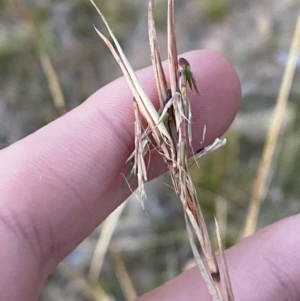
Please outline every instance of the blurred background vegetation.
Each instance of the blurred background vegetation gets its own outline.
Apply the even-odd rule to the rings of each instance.
[[[176,0],[176,26],[179,52],[202,48],[219,51],[235,66],[241,80],[243,96],[240,112],[227,134],[228,145],[200,161],[200,169],[194,165],[192,172],[204,213],[213,233],[213,215],[217,216],[224,231],[223,235],[227,248],[240,239],[245,222],[253,183],[261,156],[287,59],[299,9],[299,0],[241,0]],[[0,149],[40,128],[78,105],[97,89],[121,75],[121,71],[104,44],[100,41],[93,28],[93,24],[101,25],[98,15],[88,0],[1,0],[0,8]],[[148,197],[145,213],[135,198],[129,200],[119,219],[105,255],[99,279],[89,280],[90,267],[101,228],[95,230],[57,269],[49,279],[40,299],[44,301],[61,300],[129,300],[159,285],[183,271],[190,263],[192,256],[186,234],[181,206],[167,185],[168,177],[164,175],[163,179],[155,180],[147,186]],[[258,220],[259,228],[299,211],[300,179],[300,105],[300,58],[298,57],[296,72],[283,122],[282,131],[271,167],[271,175]],[[99,0],[95,1],[103,11],[134,68],[138,69],[150,65],[149,48],[147,38],[147,1],[133,0]],[[156,0],[155,13],[159,36],[164,46],[166,37],[166,0]],[[164,59],[167,49],[161,47]]]

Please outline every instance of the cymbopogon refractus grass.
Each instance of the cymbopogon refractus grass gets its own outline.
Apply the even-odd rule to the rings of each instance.
[[[149,42],[151,51],[151,58],[154,71],[160,106],[157,111],[148,96],[144,91],[135,73],[104,16],[93,0],[90,0],[102,19],[110,35],[112,42],[107,38],[95,27],[96,31],[108,47],[121,68],[133,94],[133,106],[135,117],[135,150],[127,161],[130,167],[126,179],[127,184],[132,176],[136,176],[138,183],[138,192],[142,205],[146,197],[144,184],[147,180],[147,166],[145,157],[154,147],[163,158],[171,177],[175,192],[179,197],[183,206],[188,236],[197,265],[205,282],[213,301],[230,301],[234,300],[217,222],[216,229],[220,252],[220,267],[218,263],[210,241],[208,232],[200,206],[194,185],[189,172],[189,166],[199,158],[225,144],[226,139],[216,139],[213,144],[195,152],[192,158],[188,158],[187,149],[192,147],[192,114],[190,102],[186,92],[188,88],[198,92],[198,88],[189,62],[184,58],[178,58],[176,42],[174,12],[174,0],[168,0],[168,56],[170,87],[168,87],[165,73],[162,66],[154,20],[154,0],[149,0],[148,11]],[[203,255],[202,257],[194,241],[194,235],[199,240]],[[143,129],[144,122],[148,125]]]

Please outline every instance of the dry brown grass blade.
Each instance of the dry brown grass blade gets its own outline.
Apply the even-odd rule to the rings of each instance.
[[[97,283],[102,267],[105,255],[106,255],[111,238],[117,224],[127,202],[122,203],[115,211],[108,216],[106,220],[102,223],[101,227],[101,231],[94,252],[88,273],[88,279],[90,283]]]
[[[224,241],[226,240],[227,226],[227,204],[226,199],[220,196],[219,195],[216,199],[216,206],[215,204],[216,212],[216,218],[218,222],[219,228],[220,230],[221,228],[220,234],[221,240]]]
[[[215,287],[215,289],[218,293],[218,300],[222,300],[222,289],[220,289],[220,274],[214,251],[213,251],[208,232],[205,222],[197,197],[192,181],[189,175],[188,176],[185,183],[186,188],[186,194],[180,196],[184,206],[185,211],[188,217],[196,235],[200,243],[206,261],[209,268],[209,272],[211,277],[211,281],[210,286]]]
[[[176,41],[175,25],[174,12],[174,0],[168,0],[168,59],[169,65],[170,81],[172,96],[174,97],[177,91],[178,83],[178,59]]]
[[[287,64],[284,73],[278,97],[274,113],[269,130],[262,156],[253,185],[248,215],[247,216],[243,237],[251,235],[255,232],[261,203],[266,194],[266,190],[270,169],[273,159],[276,146],[280,132],[284,114],[295,72],[296,64],[300,49],[300,13],[299,11],[296,27],[291,45]]]
[[[153,0],[149,0],[148,11],[148,23],[149,35],[149,39],[151,54],[152,65],[154,69],[155,78],[156,80],[157,90],[159,95],[160,105],[160,109],[163,109],[165,100],[166,100],[167,96],[167,84],[165,74],[163,70],[160,54],[159,49],[157,36],[155,27],[154,16],[154,2]]]
[[[93,0],[90,0],[100,16],[109,32],[110,35],[113,40],[116,47],[117,51],[115,49],[108,39],[96,28],[95,29],[100,37],[102,38],[111,51],[114,56],[116,60],[119,64],[128,82],[139,107],[140,112],[146,119],[151,128],[154,128],[160,118],[157,112],[152,103],[147,95],[144,91],[141,85],[125,55],[114,34],[104,16],[100,10],[96,5]],[[157,141],[165,140],[167,144],[172,142],[171,138],[164,124],[160,123],[158,126],[159,131],[153,131],[154,136]]]
[[[30,26],[34,34],[34,39],[35,45],[37,49],[42,68],[48,83],[49,89],[52,97],[53,103],[59,115],[64,115],[67,111],[66,104],[57,73],[53,65],[49,56],[42,48],[42,38],[39,31],[30,14],[28,10],[22,1],[23,0],[10,0],[12,7],[17,10],[22,19]]]
[[[58,271],[71,282],[71,281],[75,283],[76,283],[76,287],[81,291],[79,292],[84,292],[84,295],[89,299],[87,300],[96,301],[113,301],[113,299],[109,297],[99,283],[96,284],[98,285],[92,285],[86,281],[86,279],[74,269],[71,266],[64,262],[60,262],[57,268]]]
[[[221,235],[219,226],[216,217],[215,219],[216,231],[217,237],[220,253],[221,269],[222,267],[223,276],[225,284],[225,289],[228,301],[234,301],[234,297],[230,279],[228,267],[225,254],[223,247]]]
[[[120,253],[115,251],[110,248],[110,254],[113,260],[115,269],[115,273],[124,295],[126,300],[128,301],[132,301],[136,299],[137,297],[137,293],[134,287],[131,279],[127,270],[123,259]]]
[[[141,98],[136,88],[135,84],[130,75],[124,63],[116,50],[109,40],[95,27],[94,27],[97,33],[106,44],[108,48],[109,48],[115,59],[118,63],[132,91],[135,99],[140,103],[141,102]],[[150,119],[146,121],[153,124],[153,121],[154,120]],[[145,111],[146,109],[143,105],[142,107]],[[93,4],[92,0],[90,0],[92,2]]]
[[[212,283],[211,277],[209,273],[208,273],[203,261],[195,244],[193,235],[193,231],[190,224],[190,219],[185,211],[184,217],[185,215],[185,220],[187,232],[193,255],[197,264],[197,266],[208,289],[213,301],[220,301],[218,292],[215,287]]]
[[[98,34],[106,44],[115,58],[121,68],[126,79],[132,91],[134,98],[138,105],[139,110],[146,120],[152,131],[151,131],[156,143],[160,145],[162,141],[165,141],[168,145],[172,144],[171,138],[166,128],[163,123],[158,123],[159,116],[152,103],[148,97],[143,90],[132,68],[126,58],[124,62],[108,39],[96,28],[95,29]],[[168,157],[169,158],[173,157],[170,154]],[[112,31],[109,32],[113,35]],[[92,3],[94,1],[90,0]],[[105,17],[102,15],[103,19]],[[113,36],[115,40],[117,39]],[[122,52],[122,53],[124,57],[124,53]]]
[[[54,105],[60,116],[67,112],[65,99],[64,98],[58,77],[58,76],[54,68],[50,58],[47,53],[43,52],[40,51],[39,56],[42,67],[42,68],[47,79],[47,80],[52,97]]]

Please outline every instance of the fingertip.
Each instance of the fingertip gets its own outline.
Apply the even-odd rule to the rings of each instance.
[[[128,194],[120,189],[123,178],[121,174],[126,159],[134,147],[134,112],[132,102],[132,94],[126,81],[123,77],[96,92],[87,102],[40,130],[16,144],[1,156],[2,171],[6,178],[14,178],[13,185],[6,188],[6,196],[15,200],[10,206],[18,208],[18,212],[30,211],[22,225],[39,225],[38,229],[44,239],[43,247],[46,254],[52,254],[54,244],[56,249],[56,258],[62,258],[96,227],[109,213],[121,203]],[[218,54],[206,51],[194,51],[183,55],[193,68],[199,89],[199,95],[192,94],[194,141],[201,142],[204,125],[207,129],[205,143],[207,144],[225,132],[236,114],[240,97],[239,83],[235,71],[225,59]],[[137,72],[145,91],[154,102],[158,105],[153,69],[150,67]],[[157,167],[153,177],[165,171],[156,159],[150,162]],[[58,233],[52,238],[53,244],[46,239],[44,233]],[[27,158],[25,164],[23,158]]]

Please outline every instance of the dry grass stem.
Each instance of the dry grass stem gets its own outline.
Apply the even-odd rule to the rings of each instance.
[[[62,91],[58,77],[58,76],[54,68],[50,58],[48,54],[44,52],[40,51],[39,56],[43,71],[46,77],[48,83],[49,89],[51,93],[54,105],[59,115],[63,115],[67,112],[65,100]]]
[[[234,297],[232,288],[229,275],[228,267],[226,259],[224,250],[223,248],[222,239],[218,222],[217,223],[217,219],[215,219],[216,231],[219,248],[220,254],[221,269],[223,273],[224,283],[225,281],[226,292],[227,296],[226,297],[227,299],[225,300],[229,300],[234,301]]]
[[[103,222],[101,226],[101,230],[99,238],[95,248],[88,273],[88,279],[90,283],[97,283],[102,267],[105,255],[106,255],[111,238],[117,224],[127,202],[122,203],[117,209],[110,214],[107,219]]]
[[[173,97],[176,94],[178,86],[178,57],[177,53],[176,36],[175,29],[174,8],[174,1],[172,0],[168,0],[168,60],[169,64],[170,82],[171,90]]]
[[[88,300],[95,301],[113,301],[114,299],[107,295],[103,288],[102,287],[98,282],[97,285],[92,285],[74,269],[71,266],[64,262],[60,262],[57,268],[57,269],[64,277],[68,279],[68,282],[72,282],[76,283],[76,288],[81,291],[79,292],[84,292],[84,294]]]
[[[167,83],[163,69],[159,50],[157,36],[155,27],[154,16],[154,2],[155,1],[151,0],[149,1],[148,14],[148,20],[149,38],[151,54],[152,65],[154,66],[155,76],[157,88],[158,93],[160,102],[160,109],[162,110],[164,106],[165,103],[164,103],[167,97]]]
[[[113,260],[115,269],[115,273],[121,287],[123,293],[127,301],[132,301],[136,299],[137,298],[137,294],[125,265],[125,264],[122,257],[120,253],[115,251],[110,248],[110,254]]]
[[[285,110],[294,76],[298,55],[299,57],[300,45],[300,11],[299,13],[293,39],[291,45],[288,59],[284,73],[278,97],[274,113],[266,140],[266,141],[262,156],[253,185],[248,215],[247,216],[243,237],[251,235],[255,232],[261,203],[265,196],[267,189],[267,184],[269,180],[270,169],[274,158],[274,153],[280,133],[282,123]]]
[[[138,189],[141,199],[145,199],[144,183],[147,179],[147,171],[144,157],[152,151],[149,145],[154,145],[155,150],[162,155],[165,163],[168,167],[174,188],[182,203],[185,213],[187,230],[192,249],[200,271],[214,301],[226,301],[225,296],[231,295],[226,290],[229,286],[221,284],[220,272],[197,196],[189,171],[190,160],[188,160],[188,149],[192,147],[192,114],[190,101],[187,94],[187,89],[198,91],[195,79],[189,63],[186,59],[182,58],[178,60],[175,30],[174,9],[174,0],[168,0],[168,60],[170,76],[170,89],[167,88],[166,79],[162,66],[158,46],[153,14],[153,0],[149,0],[148,12],[149,40],[152,61],[160,103],[160,108],[156,110],[151,101],[142,88],[132,68],[114,35],[105,18],[94,2],[90,0],[95,7],[104,22],[113,41],[113,44],[96,28],[98,34],[108,46],[122,70],[132,91],[134,99],[133,104],[135,116],[135,152],[129,157],[130,169],[129,175],[136,175],[138,180]],[[198,158],[223,145],[227,141],[218,139],[212,145],[204,148],[193,156]],[[203,255],[202,259],[194,241],[193,232],[199,240]],[[148,124],[142,132],[142,118]],[[229,277],[228,273],[224,273],[224,278]]]
[[[35,45],[37,49],[43,72],[44,72],[49,88],[52,97],[53,103],[59,115],[64,115],[67,111],[66,104],[57,73],[53,65],[49,56],[43,48],[43,39],[30,14],[22,0],[10,0],[12,7],[17,11],[20,16],[30,27],[34,34],[34,39]]]
[[[216,212],[216,220],[218,221],[218,225],[219,225],[221,241],[226,241],[227,225],[227,219],[228,215],[227,202],[223,197],[219,196],[216,199],[216,206],[215,204]]]
[[[215,286],[213,285],[212,284],[210,275],[207,270],[199,252],[195,243],[194,240],[193,230],[190,224],[189,218],[185,212],[184,216],[185,216],[186,227],[189,240],[193,254],[194,257],[197,264],[198,269],[199,269],[205,283],[208,289],[213,301],[216,300],[220,300],[219,298],[219,294]]]

